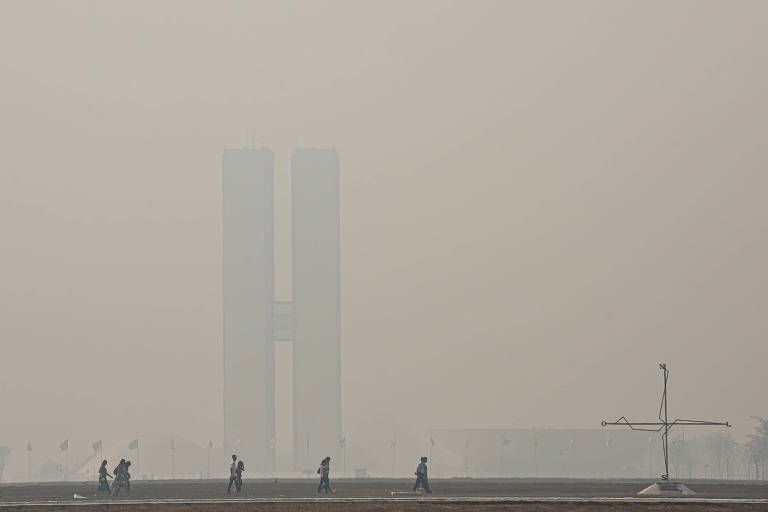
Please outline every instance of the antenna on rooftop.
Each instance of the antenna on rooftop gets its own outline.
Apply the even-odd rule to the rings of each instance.
[[[624,416],[613,422],[602,421],[602,426],[628,426],[631,430],[658,432],[662,432],[662,443],[665,467],[665,473],[660,477],[665,484],[669,479],[669,455],[668,442],[669,432],[673,426],[719,426],[732,427],[728,422],[719,422],[699,420],[676,419],[670,423],[668,416],[667,387],[669,372],[665,363],[660,363],[659,367],[663,372],[663,393],[658,416],[659,422],[631,422]],[[642,492],[653,493],[649,490],[654,487],[661,492],[674,490],[661,485],[654,485]],[[675,484],[677,493],[686,492],[680,488],[682,484]],[[685,487],[689,493],[694,493]]]

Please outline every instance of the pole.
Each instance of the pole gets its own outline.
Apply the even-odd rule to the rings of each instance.
[[[465,479],[468,475],[468,457],[469,441],[468,439],[465,445],[465,457],[464,470],[465,468],[464,475]]]
[[[664,432],[663,439],[664,447],[663,447],[665,463],[665,473],[662,477],[662,480],[669,480],[669,467],[668,444],[668,434],[670,427],[668,420],[667,388],[668,372],[665,363],[661,363],[660,366],[663,371],[663,377],[664,385],[663,394],[664,416]]]
[[[210,454],[211,450],[210,443],[208,443],[207,450],[207,478],[210,479]]]
[[[66,479],[69,480],[70,476],[70,453],[68,444],[67,442],[66,458],[67,468],[66,475]]]
[[[392,447],[392,477],[394,478],[395,474],[396,458],[396,436],[393,440]]]
[[[31,476],[32,470],[31,472],[32,461],[32,457],[31,442],[28,446],[28,481],[31,482]]]
[[[140,464],[140,447],[141,446],[137,445],[137,464],[136,473],[138,478],[140,478],[140,470],[139,472]]]

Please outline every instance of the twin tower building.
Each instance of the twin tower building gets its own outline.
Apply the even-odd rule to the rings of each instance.
[[[275,300],[274,205],[274,153],[265,147],[225,150],[223,158],[223,275],[224,417],[225,443],[256,471],[270,472],[276,469],[275,444],[275,342],[293,343],[293,443],[294,469],[299,470],[337,453],[341,437],[340,328],[340,215],[338,155],[334,149],[321,148],[297,149],[292,158],[292,301]]]

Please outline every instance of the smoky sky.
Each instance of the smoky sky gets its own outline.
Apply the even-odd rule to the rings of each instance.
[[[290,298],[290,156],[297,147],[336,147],[341,161],[342,380],[344,431],[479,427],[598,427],[601,419],[655,417],[660,391],[659,361],[670,364],[672,416],[731,420],[739,438],[752,429],[750,415],[763,415],[768,297],[766,218],[768,6],[765,2],[664,1],[498,2],[402,1],[234,2],[0,1],[0,443],[23,447],[29,437],[49,443],[68,437],[119,439],[147,431],[171,432],[198,441],[222,437],[221,158],[224,148],[265,145],[275,150],[277,298]]]

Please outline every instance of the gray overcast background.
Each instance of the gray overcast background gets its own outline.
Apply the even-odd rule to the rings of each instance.
[[[263,143],[276,151],[277,296],[290,295],[289,166],[291,151],[299,146],[335,146],[340,153],[342,178],[342,373],[344,432],[445,427],[597,427],[604,417],[653,418],[658,407],[661,359],[670,363],[673,416],[729,419],[739,439],[753,427],[749,415],[766,415],[765,379],[768,291],[767,122],[768,2],[621,2],[351,1],[345,2],[0,2],[0,442],[22,449],[29,437],[41,445],[76,437],[84,440],[128,438],[146,431],[170,432],[198,441],[222,438],[221,159],[223,148]]]

